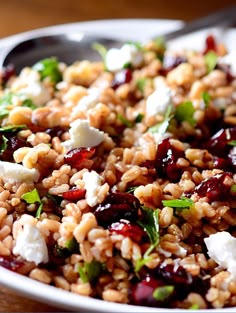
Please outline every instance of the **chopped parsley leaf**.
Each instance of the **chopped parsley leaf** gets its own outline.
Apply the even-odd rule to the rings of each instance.
[[[153,297],[158,301],[163,302],[165,301],[173,294],[175,287],[171,285],[165,285],[167,286],[162,286],[155,289],[153,293]]]
[[[117,115],[118,121],[119,119],[122,123],[123,124],[126,126],[130,128],[134,126],[133,122],[130,121],[123,116],[124,115],[119,114]]]
[[[176,108],[175,115],[176,120],[180,122],[185,121],[189,122],[193,127],[196,123],[196,122],[193,117],[194,111],[195,111],[193,105],[191,101],[186,101],[181,104]]]
[[[162,203],[165,207],[166,206],[176,208],[187,208],[191,207],[194,203],[192,200],[184,197],[179,198],[181,199],[165,200],[163,200]]]
[[[3,134],[1,138],[2,140],[2,142],[0,144],[0,154],[4,152],[7,148],[7,144],[8,140]]]
[[[96,42],[92,44],[92,48],[99,53],[104,63],[105,65],[106,63],[106,58],[107,52],[107,48],[103,45],[97,42]]]
[[[24,194],[23,194],[21,198],[27,202],[28,204],[32,204],[37,203],[39,204],[39,206],[36,213],[36,218],[39,218],[41,214],[43,207],[43,203],[40,197],[36,188],[33,189],[33,190]]]
[[[53,57],[49,58],[46,58],[40,61],[33,65],[33,69],[39,72],[42,81],[43,80],[46,78],[49,78],[50,82],[55,83],[57,83],[62,80],[62,74],[60,70],[59,69],[59,63],[57,59]]]
[[[236,146],[236,140],[232,140],[228,142],[228,145]]]
[[[143,77],[141,77],[136,80],[136,85],[139,91],[143,94],[144,92],[145,87],[147,83],[147,78]]]
[[[28,107],[33,110],[35,110],[37,107],[33,102],[31,99],[24,99],[22,103],[22,106],[27,107]]]
[[[85,261],[83,266],[78,266],[78,271],[81,279],[83,283],[91,282],[95,281],[100,274],[103,269],[102,263],[99,262],[95,260],[94,259],[91,263],[86,262]]]
[[[13,132],[11,133],[19,131],[23,129],[25,129],[28,127],[24,124],[20,125],[7,125],[3,127],[0,127],[0,132]]]
[[[201,96],[205,104],[206,109],[209,105],[209,101],[210,103],[211,98],[208,92],[207,91],[203,91],[205,92],[202,92]]]
[[[139,112],[135,119],[135,123],[138,123],[142,122],[142,121],[144,117],[144,115],[140,113]]]
[[[158,217],[159,211],[158,209],[154,210],[150,208],[146,207],[143,206],[142,208],[141,206],[143,218],[137,223],[144,228],[148,235],[150,240],[150,245],[146,252],[144,254],[143,259],[137,260],[135,267],[135,271],[138,272],[142,267],[144,265],[150,260],[150,256],[149,255],[153,250],[159,243],[160,234],[159,233],[159,221]]]
[[[217,62],[217,56],[215,52],[211,51],[209,51],[204,57],[207,68],[207,71],[208,73],[215,69]]]
[[[164,119],[162,122],[158,123],[155,125],[149,128],[148,131],[152,133],[159,133],[161,135],[165,134],[173,117],[172,111],[172,107],[170,104],[167,109],[165,114]]]

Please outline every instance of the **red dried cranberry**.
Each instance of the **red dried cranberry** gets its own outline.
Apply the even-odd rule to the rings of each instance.
[[[129,69],[123,69],[115,74],[113,80],[111,84],[111,87],[115,90],[120,86],[131,81],[132,77],[132,71]]]
[[[213,154],[217,156],[227,156],[227,155],[229,151],[232,147],[229,143],[231,141],[236,140],[236,127],[232,127],[232,128],[223,129],[219,130],[216,134],[213,135],[207,143],[207,144],[206,148]]]
[[[16,75],[16,73],[15,66],[12,64],[10,64],[5,67],[3,69],[1,73],[2,80],[3,84],[6,84],[11,77]]]
[[[195,187],[194,192],[195,192],[201,197],[208,197],[209,201],[214,201],[223,200],[227,199],[228,196],[230,196],[230,186],[225,184],[225,179],[230,178],[232,178],[233,174],[229,172],[225,172],[223,173],[217,174],[214,176],[207,178],[200,183],[200,184]]]
[[[83,189],[74,188],[70,190],[62,193],[62,197],[66,200],[71,201],[77,201],[84,198],[86,193],[86,191],[87,190]]]
[[[157,306],[161,306],[162,304],[161,302],[156,300],[153,296],[153,292],[154,292],[156,288],[164,286],[164,285],[163,281],[154,278],[149,276],[147,276],[143,281],[139,282],[132,287],[131,294],[132,301],[135,305],[146,306],[151,306],[153,307]]]
[[[121,220],[118,222],[112,223],[109,227],[110,232],[120,234],[126,237],[130,237],[133,241],[138,242],[142,242],[145,238],[147,236],[144,230],[139,225],[131,223],[130,221],[125,220]]]
[[[220,157],[213,156],[213,167],[217,169],[228,170],[230,169],[231,165],[231,163],[229,159],[227,159]]]
[[[29,143],[26,142],[26,140],[15,136],[10,137],[8,134],[4,134],[4,135],[7,139],[7,146],[5,151],[3,151],[0,155],[0,159],[3,161],[13,162],[13,152],[22,147],[29,146]],[[0,142],[3,142],[3,139],[1,133],[0,136]]]
[[[91,147],[91,148],[80,147],[82,148],[76,148],[71,150],[65,154],[64,159],[65,163],[71,165],[71,167],[75,168],[79,167],[80,163],[86,159],[87,159],[91,158],[94,154],[95,152],[95,148]]]
[[[0,256],[0,266],[1,266],[12,271],[17,272],[25,265],[25,262],[20,260],[15,259],[14,257],[6,256]]]
[[[227,64],[217,64],[216,67],[216,69],[218,69],[222,71],[226,74],[226,78],[229,85],[236,77],[232,74],[231,67],[231,66]]]
[[[166,283],[176,285],[180,285],[178,284],[185,285],[191,285],[193,281],[193,279],[190,273],[187,272],[183,267],[179,265],[169,264],[162,263],[157,270],[158,276],[165,280]]]
[[[160,72],[160,74],[165,76],[166,75],[172,70],[182,63],[188,62],[187,61],[187,59],[185,57],[181,56],[167,55],[167,53],[164,57],[163,62],[163,67]]]
[[[51,136],[51,138],[58,137],[60,138],[68,129],[67,127],[55,126],[56,127],[46,129],[45,132]]]
[[[94,212],[94,214],[96,217],[98,224],[105,227],[110,225],[115,222],[119,221],[121,219],[125,219],[131,221],[135,221],[138,216],[138,210],[140,206],[140,202],[136,197],[131,194],[125,193],[110,193],[106,198],[104,202],[98,205]]]
[[[203,54],[206,54],[211,51],[216,52],[217,50],[217,45],[215,39],[213,35],[208,35],[210,36],[207,36],[205,43],[205,50],[204,48]]]
[[[169,138],[166,138],[158,145],[157,150],[155,162],[155,166],[157,171],[157,175],[161,177],[166,177],[173,181],[177,181],[181,178],[182,170],[178,168],[176,163],[179,157],[184,157],[184,153],[183,151],[178,149],[172,145]]]

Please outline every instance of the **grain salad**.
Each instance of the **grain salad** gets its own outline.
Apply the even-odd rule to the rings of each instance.
[[[169,50],[160,38],[144,44],[129,42],[119,49],[107,50],[95,42],[94,47],[102,56],[100,61],[81,60],[71,64],[65,64],[53,57],[41,60],[31,67],[25,67],[17,76],[13,65],[6,66],[0,76],[0,265],[8,269],[36,280],[73,293],[106,301],[152,307],[194,309],[236,307],[236,54],[228,49],[210,34],[205,41],[203,50],[184,49],[180,51]]]

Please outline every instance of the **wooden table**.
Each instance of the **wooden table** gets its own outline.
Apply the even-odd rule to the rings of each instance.
[[[45,0],[11,0],[3,1],[0,2],[0,37],[4,37],[24,31],[57,24],[75,22],[89,20],[117,18],[157,18],[182,19],[186,21],[202,16],[215,10],[231,4],[235,4],[235,0],[199,0],[197,1],[183,0],[174,1],[170,0],[161,1],[163,0],[95,0],[79,1],[73,0],[59,0],[55,1]],[[17,295],[13,292],[3,287],[0,287],[0,312],[60,312],[60,309],[25,298]]]

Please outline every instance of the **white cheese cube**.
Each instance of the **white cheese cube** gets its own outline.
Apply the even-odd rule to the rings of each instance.
[[[36,264],[37,265],[41,263],[47,263],[49,258],[48,257],[48,251],[46,243],[44,238],[40,232],[40,231],[36,226],[29,224],[25,224],[22,231],[21,231],[17,237],[15,246],[13,249],[13,254],[18,255],[19,255],[24,259],[27,261],[31,262],[35,262]]]
[[[208,250],[208,255],[218,264],[223,268],[226,269],[236,278],[236,238],[234,237],[229,233],[225,231],[221,231],[223,232],[218,232],[209,236],[209,237],[204,239],[206,245]]]
[[[64,146],[67,150],[68,151],[75,148],[82,147],[87,147],[85,148],[93,147],[98,145],[103,141],[105,137],[105,133],[89,125],[89,124],[88,120],[84,120],[78,119],[76,120],[70,124],[71,127],[69,131],[70,137],[71,138],[63,143]]]
[[[83,174],[84,189],[85,187],[86,191],[86,198],[88,205],[92,207],[98,204],[98,199],[97,194],[98,188],[102,185],[103,181],[103,179],[97,172],[93,171],[89,172],[88,171]]]
[[[124,44],[120,49],[114,48],[111,49],[107,52],[105,61],[107,69],[110,71],[115,72],[120,70],[123,69],[126,64],[130,64],[134,67],[138,67],[143,61],[143,54],[141,50],[137,48],[134,44]]]
[[[172,98],[171,96],[172,92],[170,88],[163,85],[163,86],[157,89],[147,98],[146,103],[146,114],[148,117],[153,116],[159,114],[164,115],[168,107],[168,106],[172,104]]]
[[[28,183],[37,182],[40,176],[38,170],[25,168],[23,165],[9,162],[1,161],[0,162],[0,172],[1,178],[5,181],[12,183],[20,182],[24,182]]]

